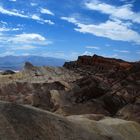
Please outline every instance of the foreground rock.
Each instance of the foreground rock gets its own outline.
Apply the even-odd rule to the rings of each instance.
[[[0,103],[0,131],[0,139],[11,140],[60,140],[67,140],[92,140],[93,138],[103,140],[107,140],[108,138],[100,135],[95,132],[91,132],[82,127],[78,124],[72,122],[64,118],[55,115],[45,111],[25,106],[22,106],[14,104],[4,103]]]
[[[0,139],[5,140],[114,140],[139,140],[140,136],[140,125],[134,122],[125,121],[117,119],[106,118],[99,121],[98,122],[91,119],[87,118],[87,116],[72,116],[68,118],[61,117],[45,111],[35,108],[27,106],[12,104],[10,103],[0,102]]]

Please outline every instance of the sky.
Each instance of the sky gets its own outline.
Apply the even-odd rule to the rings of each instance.
[[[109,57],[120,58],[129,61],[136,61],[140,60],[140,0],[0,0],[0,56],[15,55],[15,56],[28,55],[48,56],[50,57],[63,58],[67,60],[75,60],[80,55],[95,55],[93,54],[101,55],[105,57]]]

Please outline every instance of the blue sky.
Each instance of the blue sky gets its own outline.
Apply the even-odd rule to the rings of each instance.
[[[140,60],[140,0],[23,0],[0,0],[0,56],[13,55],[31,55],[48,56],[60,58],[64,58],[68,60],[76,59],[80,55],[91,55],[96,54],[108,57],[112,57],[119,58],[131,61],[135,61]]]

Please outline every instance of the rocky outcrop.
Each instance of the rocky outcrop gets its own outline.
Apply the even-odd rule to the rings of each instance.
[[[69,62],[65,63],[64,67],[37,67],[28,62],[26,63],[23,71],[11,75],[0,75],[0,100],[12,102],[10,103],[0,102],[0,139],[5,140],[47,140],[45,139],[54,140],[94,140],[92,139],[101,140],[139,140],[140,136],[140,63],[138,62],[132,63],[117,59],[106,58],[95,55],[93,57],[89,56],[80,56],[77,61]]]
[[[140,104],[129,104],[127,105],[117,112],[117,117],[122,118],[120,119],[131,120],[133,121],[134,120],[138,122],[139,124],[140,122]]]
[[[92,116],[103,116],[118,117],[123,119],[135,121],[139,123],[140,117],[139,102],[140,104],[140,63],[138,62],[132,63],[117,59],[105,58],[100,56],[94,55],[93,57],[89,56],[83,56],[79,57],[77,61],[74,61],[69,63],[65,63],[65,67],[37,67],[27,62],[23,71],[13,75],[1,76],[0,79],[0,100],[8,101],[20,104],[26,104],[31,105],[38,108],[44,109],[63,116],[80,115],[92,114]],[[129,107],[130,104],[133,107]]]
[[[119,59],[107,58],[95,55],[93,56],[80,56],[77,61],[69,62],[65,63],[64,67],[68,69],[72,70],[76,73],[79,73],[84,77],[79,80],[75,80],[75,87],[72,89],[70,99],[72,99],[77,103],[81,103],[83,104],[90,101],[95,100],[100,103],[102,107],[101,108],[105,110],[112,116],[118,116],[119,113],[121,117],[121,118],[125,119],[130,118],[127,120],[134,120],[138,122],[139,122],[140,116],[140,110],[138,110],[138,106],[140,95],[140,63],[138,62],[132,62],[134,63],[124,61]],[[128,106],[130,103],[133,107]],[[123,113],[122,109],[125,112],[129,112],[127,113]],[[94,112],[95,114],[98,112]]]
[[[53,110],[53,104],[51,100],[51,90],[65,90],[65,86],[60,82],[56,81],[57,82],[47,83],[38,83],[20,82],[16,82],[4,84],[0,86],[0,99],[5,101],[9,101],[14,103],[25,104],[33,105],[34,106],[45,109],[50,111]]]
[[[104,118],[103,120],[102,116],[99,121],[95,121],[91,118],[95,118],[95,116],[89,116],[91,115],[83,116],[71,116],[67,118],[61,117],[52,113],[42,110],[28,106],[19,105],[10,103],[0,102],[0,139],[5,140],[60,140],[94,140],[92,139],[101,140],[135,140],[139,140],[140,136],[140,125],[134,122],[131,122],[118,119]]]
[[[106,58],[96,55],[92,56],[79,56],[77,61],[70,62],[66,62],[64,65],[64,67],[71,69],[76,68],[83,67],[87,66],[85,67],[89,67],[93,70],[94,68],[94,72],[98,71],[98,73],[100,72],[104,72],[114,70],[118,71],[121,70],[127,70],[131,69],[133,65],[132,64],[132,63],[121,60],[120,59]]]
[[[24,69],[27,70],[34,70],[35,69],[35,65],[34,67],[30,62],[25,62]]]
[[[91,77],[84,77],[79,80],[78,79],[75,83],[76,86],[77,84],[77,88],[72,90],[74,91],[74,92],[72,96],[76,99],[75,102],[84,102],[89,100],[98,98],[102,96],[110,90],[108,86],[107,85],[105,86],[104,87],[105,83],[101,81],[100,81],[94,77],[90,76]],[[77,89],[78,88],[80,89]]]

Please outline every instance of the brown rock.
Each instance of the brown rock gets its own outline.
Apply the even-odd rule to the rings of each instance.
[[[140,123],[140,104],[132,105],[134,104],[130,104],[126,106],[125,107],[118,111],[117,116],[118,117],[122,119],[128,120],[135,121],[139,123]]]

